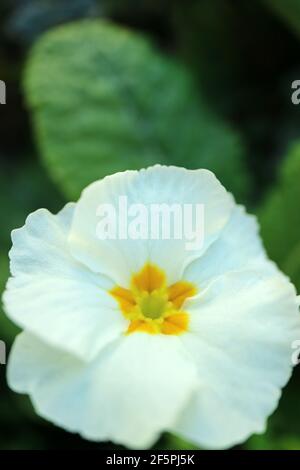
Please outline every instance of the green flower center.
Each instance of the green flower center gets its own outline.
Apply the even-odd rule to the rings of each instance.
[[[167,299],[159,293],[154,292],[149,294],[141,300],[140,307],[141,311],[144,316],[152,319],[156,319],[161,317],[164,313],[166,311],[167,305]]]

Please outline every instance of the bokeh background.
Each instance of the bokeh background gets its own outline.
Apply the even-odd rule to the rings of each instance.
[[[205,167],[213,170],[235,197],[259,217],[265,244],[270,255],[300,288],[300,106],[291,104],[292,82],[300,78],[300,0],[292,0],[138,0],[0,0],[0,78],[7,84],[7,105],[0,105],[0,289],[2,293],[8,274],[8,255],[11,230],[22,225],[28,213],[42,206],[57,212],[67,200],[76,200],[82,188],[91,181],[118,170],[141,167],[158,162],[194,168]],[[5,367],[0,365],[0,449],[41,449],[116,448],[110,443],[92,444],[57,428],[36,416],[28,399],[8,390],[5,381]],[[286,389],[278,409],[270,419],[266,435],[253,437],[241,447],[245,449],[300,449],[300,373],[298,368]],[[18,331],[0,311],[0,337],[9,347]],[[157,444],[160,449],[193,448],[191,444],[165,434]]]

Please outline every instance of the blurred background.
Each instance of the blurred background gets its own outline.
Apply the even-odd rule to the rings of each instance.
[[[291,278],[300,291],[300,107],[292,103],[292,82],[300,78],[300,0],[292,0],[161,0],[0,0],[0,80],[5,81],[7,89],[6,105],[0,105],[0,291],[3,291],[8,275],[8,255],[11,229],[22,226],[28,213],[43,206],[57,212],[67,200],[76,200],[85,184],[119,170],[142,167],[159,162],[193,168],[205,167],[214,171],[226,187],[260,219],[263,239],[270,255]],[[29,449],[116,448],[110,443],[92,444],[57,428],[36,416],[28,399],[8,391],[5,381],[5,367],[0,365],[0,449]],[[278,409],[271,418],[266,435],[253,437],[241,447],[247,449],[300,449],[300,371],[298,367],[282,398]],[[9,347],[18,331],[0,311],[0,337]],[[156,447],[160,449],[189,449],[193,446],[173,436],[164,434]]]

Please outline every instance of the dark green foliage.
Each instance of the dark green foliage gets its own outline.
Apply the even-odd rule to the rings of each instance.
[[[269,7],[285,21],[291,28],[294,31],[299,35],[300,33],[300,4],[298,0],[263,0],[264,3]]]
[[[79,18],[93,16],[100,13],[101,9],[100,4],[97,0],[65,0],[11,0],[11,11],[6,23],[5,28],[8,34],[16,40],[21,43],[23,47],[33,42],[44,32],[54,26]]]
[[[272,258],[283,266],[287,263],[290,269],[295,270],[294,265],[296,261],[297,246],[300,240],[300,212],[299,208],[300,196],[300,144],[296,143],[290,150],[283,162],[278,175],[278,183],[272,189],[260,211],[260,220],[262,227],[262,235],[269,253]]]

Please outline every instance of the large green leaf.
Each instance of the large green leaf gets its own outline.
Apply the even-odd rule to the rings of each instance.
[[[95,20],[79,22],[53,30],[45,35],[34,47],[27,68],[25,83],[28,105],[32,109],[38,143],[45,162],[50,172],[69,197],[76,198],[87,184],[106,175],[122,170],[144,167],[158,162],[179,165],[191,168],[206,167],[216,172],[225,185],[239,197],[245,194],[248,183],[243,164],[244,158],[239,136],[212,114],[197,93],[188,73],[183,66],[163,57],[143,38],[129,31],[105,22]]]
[[[300,144],[298,143],[293,145],[284,161],[280,170],[278,184],[268,197],[260,211],[260,218],[262,229],[262,235],[269,253],[272,258],[279,263],[282,268],[288,273],[296,284],[298,280],[300,288],[300,209],[299,205],[300,201]]]

